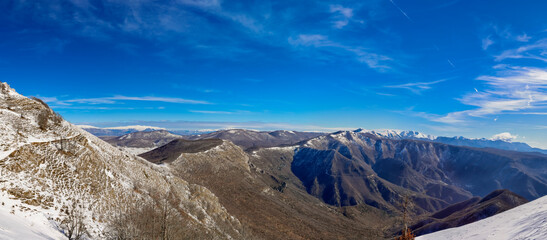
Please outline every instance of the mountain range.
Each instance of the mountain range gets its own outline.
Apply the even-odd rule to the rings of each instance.
[[[21,96],[5,83],[0,83],[0,159],[0,215],[9,220],[0,220],[0,238],[16,239],[18,235],[57,239],[79,233],[90,239],[104,239],[128,236],[151,239],[161,235],[171,238],[212,239],[379,239],[392,238],[400,230],[403,211],[411,219],[408,223],[416,233],[423,234],[499,216],[520,205],[525,206],[547,195],[547,155],[536,152],[525,152],[480,146],[476,147],[438,142],[439,138],[417,132],[389,130],[377,131],[359,130],[328,133],[283,131],[260,131],[233,129],[190,135],[179,135],[169,131],[143,126],[108,129],[121,136],[94,136],[90,132],[101,135],[105,132],[98,128],[86,131],[66,121],[40,99]]]
[[[78,125],[83,129],[97,136],[110,138],[115,137],[119,137],[126,134],[137,132],[150,132],[160,130],[166,130],[174,134],[184,136],[184,138],[190,140],[194,139],[215,138],[231,140],[244,148],[261,147],[269,147],[281,145],[290,145],[309,138],[326,134],[321,132],[302,132],[281,130],[273,131],[259,131],[238,129],[216,130],[170,130],[158,127],[148,126],[125,126],[109,128],[102,128],[86,125]],[[431,141],[436,142],[459,146],[464,146],[480,148],[493,148],[505,150],[525,152],[537,152],[547,154],[547,150],[532,147],[525,143],[500,140],[496,140],[483,138],[477,139],[466,138],[461,136],[447,137],[430,135],[415,131],[397,130],[388,129],[380,130],[367,130],[360,128],[353,131],[359,133],[368,133],[376,136],[380,138],[385,138],[395,140],[401,140],[405,139]],[[260,143],[256,146],[253,146],[253,142]]]

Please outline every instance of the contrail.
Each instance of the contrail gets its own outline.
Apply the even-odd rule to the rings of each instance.
[[[392,0],[389,1],[405,16],[409,21],[413,22],[413,21],[400,7]]]

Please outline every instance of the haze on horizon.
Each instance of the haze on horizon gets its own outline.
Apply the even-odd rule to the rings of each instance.
[[[102,126],[132,125],[136,124],[175,128],[221,128],[236,127],[266,130],[282,129],[311,131],[361,128],[414,130],[440,136],[490,137],[503,133],[510,139],[546,149],[547,143],[547,2],[538,0],[526,1],[444,1],[422,0],[412,2],[392,0],[352,1],[232,1],[210,0],[143,1],[83,0],[22,1],[15,0],[1,2],[0,81],[7,82],[21,94],[40,97],[72,123]]]

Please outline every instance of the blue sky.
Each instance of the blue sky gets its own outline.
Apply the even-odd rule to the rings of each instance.
[[[132,124],[168,125],[174,128],[203,128],[246,127],[260,129],[326,130],[358,128],[416,130],[435,135],[477,137],[488,137],[508,131],[514,139],[547,149],[547,1],[456,1],[425,0],[315,1],[250,1],[188,0],[158,1],[146,0],[124,1],[120,0],[24,1],[0,2],[0,81],[5,81],[24,95],[41,97],[71,122],[105,126]]]

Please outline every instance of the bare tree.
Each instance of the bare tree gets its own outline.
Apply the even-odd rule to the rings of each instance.
[[[191,239],[193,235],[189,229],[181,211],[177,207],[177,199],[175,195],[170,192],[164,193],[158,193],[152,190],[150,195],[153,199],[149,200],[139,200],[129,205],[125,211],[118,212],[109,223],[107,235],[109,239],[121,240],[128,239],[155,239],[159,240],[182,239]]]
[[[84,222],[85,215],[83,211],[85,207],[78,201],[73,201],[72,205],[66,206],[62,209],[63,218],[61,221],[61,227],[64,231],[65,235],[72,240],[78,240],[83,238],[87,233],[87,231]]]

